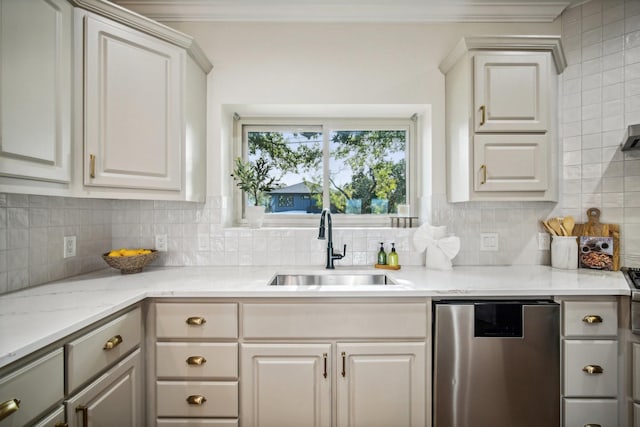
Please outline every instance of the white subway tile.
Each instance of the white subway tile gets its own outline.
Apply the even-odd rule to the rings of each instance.
[[[624,95],[624,85],[620,83],[620,84],[609,85],[602,88],[602,101],[608,101],[619,100],[623,99]]]
[[[624,190],[623,181],[623,177],[604,177],[602,180],[602,192],[623,192]]]
[[[640,30],[640,15],[628,16],[630,15],[626,14],[624,25],[624,31],[626,34],[634,32]],[[584,27],[583,30],[584,32]]]
[[[603,26],[603,40],[606,40],[624,35],[624,20],[617,20],[619,21],[614,21],[607,24]]]
[[[574,151],[579,150],[582,148],[582,144],[581,137],[579,136],[575,136],[573,137],[563,138],[562,142],[563,146],[563,151]]]
[[[598,118],[597,119],[583,120],[582,123],[582,132],[584,135],[603,132],[602,131],[602,119]]]
[[[625,9],[623,1],[615,5],[606,5],[612,2],[608,1],[604,3],[603,14],[603,25],[609,24],[616,21],[623,20],[625,12],[624,11]]]
[[[602,101],[602,90],[601,88],[597,88],[582,92],[582,103],[583,105],[587,105],[597,103],[601,103]]]
[[[602,86],[608,86],[610,85],[624,82],[624,70],[623,66],[618,68],[612,69],[604,71],[602,77],[603,77],[602,82]]]
[[[592,14],[588,16],[583,16],[582,21],[582,29],[583,33],[602,26],[602,12],[597,12],[599,13]]]
[[[601,140],[601,136],[600,132],[595,134],[585,135],[582,136],[582,149],[585,149],[600,148],[602,144]]]
[[[608,70],[618,68],[624,66],[624,52],[616,52],[602,56],[602,60],[603,66],[603,70]]]
[[[591,60],[602,57],[603,53],[602,48],[602,43],[597,43],[592,45],[587,46],[583,46],[582,51],[582,60],[585,61]]]

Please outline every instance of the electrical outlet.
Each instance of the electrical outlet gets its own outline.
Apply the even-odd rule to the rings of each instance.
[[[551,238],[550,234],[545,232],[538,232],[538,250],[550,250]]]
[[[75,257],[76,255],[76,236],[64,236],[63,249],[63,254],[64,258]]]
[[[167,239],[167,235],[165,234],[158,234],[160,235],[155,235],[155,248],[156,250],[161,252],[165,252],[168,250],[167,247],[168,246]]]
[[[208,234],[200,233],[202,234],[198,234],[198,250],[201,251],[208,251],[210,246],[209,243],[209,236]]]
[[[491,233],[480,233],[480,251],[498,251],[499,245],[499,238],[498,233],[493,232]]]

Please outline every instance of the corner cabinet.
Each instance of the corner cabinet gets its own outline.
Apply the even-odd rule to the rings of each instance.
[[[58,183],[68,183],[71,179],[71,107],[72,33],[73,7],[65,0],[0,0],[0,175],[10,179],[21,178]],[[7,184],[6,178],[0,184]]]
[[[76,101],[82,104],[84,126],[76,130],[84,142],[84,151],[77,164],[82,165],[83,193],[91,196],[138,197],[174,200],[203,201],[205,197],[205,184],[206,74],[211,68],[207,60],[202,68],[184,48],[154,35],[145,27],[135,28],[83,9],[76,9],[75,21],[77,46],[76,51],[77,62],[76,69],[84,89],[83,98]]]
[[[475,201],[544,200],[552,201],[557,199],[557,133],[556,114],[557,74],[564,70],[565,64],[559,37],[525,37],[468,37],[463,39],[449,56],[441,63],[440,68],[445,75],[446,89],[447,187],[449,202]]]

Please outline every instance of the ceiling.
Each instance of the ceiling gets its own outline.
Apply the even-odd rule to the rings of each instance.
[[[547,1],[525,0],[111,0],[123,7],[159,21],[229,21],[280,22],[550,22],[557,18],[566,7],[584,2],[584,0]]]

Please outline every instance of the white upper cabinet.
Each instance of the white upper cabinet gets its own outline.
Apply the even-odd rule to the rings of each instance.
[[[445,91],[447,158],[447,192],[449,202],[484,201],[552,201],[557,199],[558,189],[557,116],[557,75],[566,65],[559,38],[554,36],[499,36],[493,37],[465,37],[439,66],[445,77]]]
[[[183,162],[182,135],[180,131],[183,106],[180,94],[183,78],[184,51],[175,46],[101,17],[88,14],[84,17],[85,111],[85,156],[84,183],[88,186],[107,186],[181,191],[181,166]]]
[[[549,89],[550,67],[548,55],[530,52],[519,52],[503,54],[487,54],[479,53],[474,56],[474,84],[475,132],[544,132],[548,130],[549,103],[548,99]]]
[[[66,183],[71,179],[71,138],[70,134],[71,122],[72,31],[73,7],[65,0],[0,0],[0,175],[5,176]]]

